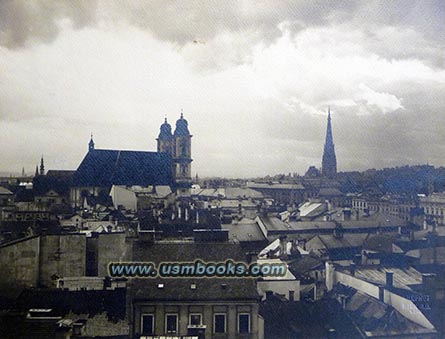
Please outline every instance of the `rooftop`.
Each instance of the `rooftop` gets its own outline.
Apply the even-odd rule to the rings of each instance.
[[[355,276],[359,278],[377,285],[384,285],[386,282],[386,272],[393,272],[393,286],[400,289],[411,290],[411,286],[422,285],[422,276],[420,272],[415,269],[411,267],[405,269],[394,267],[368,267],[370,268],[358,266],[355,271]]]
[[[257,224],[253,221],[250,223],[228,224],[223,226],[223,228],[229,230],[229,239],[238,242],[262,241],[267,241],[261,230]]]
[[[186,278],[170,279],[163,279],[157,278],[155,279],[132,279],[129,283],[132,298],[137,300],[164,301],[217,301],[248,300],[257,301],[259,296],[254,279],[246,278],[201,278],[190,279]]]
[[[99,186],[124,185],[129,186],[138,185],[142,186],[155,185],[171,185],[173,180],[171,168],[172,160],[170,156],[166,153],[136,151],[95,149],[89,151],[79,166],[74,176],[73,180],[75,186]]]

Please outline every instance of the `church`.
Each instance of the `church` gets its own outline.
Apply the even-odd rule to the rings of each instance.
[[[84,199],[91,196],[100,199],[106,199],[110,190],[113,185],[149,187],[147,186],[170,186],[178,195],[185,196],[189,194],[192,181],[191,176],[191,135],[188,128],[188,123],[181,111],[181,116],[176,122],[174,133],[166,117],[164,122],[160,127],[160,132],[157,141],[157,152],[101,149],[96,149],[92,135],[88,147],[88,152],[75,172],[73,178],[73,184],[70,195],[73,208],[82,206]]]

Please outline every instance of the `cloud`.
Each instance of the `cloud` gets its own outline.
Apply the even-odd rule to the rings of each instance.
[[[9,48],[14,48],[23,47],[30,40],[35,40],[47,43],[52,42],[57,37],[60,30],[59,21],[65,19],[70,19],[75,28],[82,28],[95,22],[95,13],[97,2],[96,0],[86,0],[72,1],[68,0],[52,1],[43,1],[35,0],[25,1],[7,0],[0,2],[0,44]]]
[[[366,103],[366,105],[375,106],[384,113],[392,112],[398,109],[403,109],[401,101],[395,95],[387,93],[383,93],[377,92],[362,83],[360,83],[358,87],[361,92],[361,96]]]
[[[437,4],[431,2],[421,5],[375,2],[255,2],[247,1],[219,2],[99,1],[74,7],[71,2],[0,2],[0,69],[0,143],[9,145],[3,156],[9,169],[33,168],[43,152],[49,168],[76,168],[86,151],[90,132],[94,132],[97,148],[154,150],[156,137],[165,114],[173,125],[182,107],[193,135],[193,171],[201,175],[248,176],[293,172],[304,173],[309,165],[320,165],[326,127],[326,110],[331,105],[339,170],[347,170],[422,162],[444,164],[438,153],[445,150],[441,114],[445,105],[443,94],[445,83],[440,26],[436,24],[442,10],[433,11]],[[430,22],[413,14],[417,11],[422,16],[429,16]]]

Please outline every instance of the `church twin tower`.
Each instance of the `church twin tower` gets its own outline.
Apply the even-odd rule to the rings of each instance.
[[[166,118],[164,122],[161,126],[159,135],[157,139],[157,152],[164,152],[170,154],[174,163],[173,173],[178,189],[184,190],[190,187],[192,182],[191,175],[191,140],[192,136],[189,131],[187,120],[183,118],[183,114],[181,111],[181,116],[176,122],[176,127],[174,133],[172,133],[172,129]]]

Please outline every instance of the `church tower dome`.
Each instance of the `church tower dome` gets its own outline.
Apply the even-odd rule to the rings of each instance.
[[[166,116],[164,122],[160,127],[160,132],[158,138],[158,139],[165,140],[170,140],[172,137],[172,130],[171,126],[168,122]]]
[[[190,135],[188,128],[188,123],[186,119],[184,119],[182,111],[181,113],[180,120],[179,118],[176,122],[176,127],[174,133],[175,136],[181,136],[179,135],[186,136]]]
[[[171,129],[171,125],[168,122],[166,116],[164,122],[160,127],[160,131],[159,135],[157,139],[157,148],[158,152],[163,152],[172,155],[173,151],[173,137]]]

